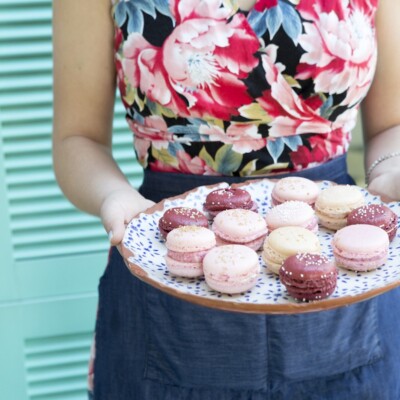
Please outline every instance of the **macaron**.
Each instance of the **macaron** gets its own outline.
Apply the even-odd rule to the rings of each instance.
[[[212,228],[217,238],[218,245],[229,244],[240,244],[245,245],[256,251],[261,247],[267,234],[267,226],[264,218],[259,214],[253,211],[241,209],[235,209],[231,210],[224,210],[217,214],[213,221]]]
[[[398,218],[397,214],[393,212],[390,208],[382,204],[368,204],[351,211],[347,218],[347,225],[362,224],[368,224],[380,227],[388,234],[390,242],[394,239],[396,235],[398,227]]]
[[[280,179],[273,187],[271,194],[271,198],[273,206],[283,203],[287,201],[302,201],[307,203],[312,206],[313,206],[315,202],[320,191],[319,186],[313,181],[309,179],[301,177],[286,177]]]
[[[333,253],[337,265],[344,268],[355,271],[368,271],[373,270],[384,264],[387,260],[389,245],[389,239],[387,233],[382,229],[373,225],[361,224],[347,226],[337,231],[333,237],[332,242]]]
[[[244,292],[252,288],[257,282],[260,270],[259,258],[256,252],[248,247],[243,245],[225,245],[216,247],[208,252],[203,261],[204,276],[205,280],[209,287],[217,291],[224,293],[232,294]]]
[[[211,191],[207,196],[203,205],[204,211],[208,213],[210,219],[214,218],[218,213],[224,210],[233,209],[243,209],[255,211],[257,210],[257,204],[253,201],[251,196],[249,192],[243,189],[237,188],[222,188]]]
[[[265,240],[263,247],[262,257],[269,271],[279,275],[279,270],[284,261],[290,256],[299,253],[321,253],[321,247],[317,235],[305,228],[292,226],[278,228],[272,231]]]
[[[333,185],[321,191],[315,203],[315,212],[321,225],[331,230],[337,230],[347,226],[347,215],[353,210],[364,205],[365,201],[362,191],[356,185]]]
[[[270,232],[280,227],[287,226],[298,226],[306,228],[315,233],[318,233],[318,220],[312,207],[308,204],[302,201],[288,201],[274,207],[268,211],[265,218],[269,232]]]
[[[167,249],[167,253],[165,257],[167,267],[170,273],[176,275],[184,277],[197,277],[203,275],[202,261],[208,251],[215,247],[216,243],[215,235],[210,229],[196,226],[183,226],[175,229],[168,234],[165,245]]]
[[[161,234],[164,239],[166,238],[169,232],[176,228],[183,226],[200,226],[208,228],[208,219],[203,213],[196,209],[188,207],[172,207],[174,208],[167,209],[159,220],[158,226]]]
[[[338,271],[333,259],[327,257],[319,254],[301,253],[288,257],[283,263],[279,271],[279,277],[281,282],[285,287],[290,296],[300,301],[320,300],[329,297],[334,291],[336,287]]]

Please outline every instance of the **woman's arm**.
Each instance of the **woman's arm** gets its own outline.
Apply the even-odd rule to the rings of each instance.
[[[133,189],[114,161],[111,152],[111,139],[115,86],[115,73],[113,59],[113,29],[110,0],[53,0],[54,91],[53,157],[55,174],[59,184],[67,198],[77,207],[89,213],[100,216],[107,231],[112,233],[111,244],[117,244],[122,240],[125,224],[137,213],[149,207],[152,203],[144,198]]]
[[[365,166],[367,171],[374,162],[380,158],[396,153],[400,153],[400,45],[399,41],[400,35],[400,2],[396,0],[380,0],[376,21],[378,40],[378,63],[375,77],[368,95],[363,104],[363,123],[366,148]],[[371,172],[369,183],[369,190],[380,195],[386,200],[400,200],[400,156],[392,156],[379,163]]]

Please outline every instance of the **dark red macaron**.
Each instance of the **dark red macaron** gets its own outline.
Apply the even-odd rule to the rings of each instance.
[[[257,205],[252,199],[250,193],[243,189],[237,188],[221,188],[213,191],[208,194],[203,205],[204,209],[212,218],[216,216],[219,212],[230,209],[245,209],[255,211],[257,210]]]
[[[368,204],[355,209],[351,212],[349,214],[347,218],[347,225],[362,224],[366,224],[373,225],[379,227],[387,232],[390,241],[392,241],[396,235],[398,226],[398,216],[388,207],[382,204]]]
[[[159,220],[158,226],[161,234],[164,239],[166,238],[169,232],[176,228],[184,226],[199,226],[207,228],[209,226],[207,217],[203,213],[196,209],[187,207],[175,207],[169,209],[165,211],[163,215]]]
[[[338,270],[333,259],[330,259],[323,255],[307,253],[300,253],[286,258],[279,271],[280,280],[287,290],[290,296],[300,301],[320,300],[329,297],[334,291],[336,287]]]

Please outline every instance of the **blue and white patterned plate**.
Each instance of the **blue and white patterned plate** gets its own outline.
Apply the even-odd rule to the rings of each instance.
[[[190,279],[173,276],[167,271],[164,259],[166,248],[158,229],[158,221],[166,209],[178,206],[192,207],[202,211],[205,198],[210,191],[220,187],[229,187],[225,182],[214,186],[203,186],[181,196],[160,203],[131,221],[127,227],[121,250],[130,271],[142,280],[163,291],[188,301],[210,307],[234,311],[254,313],[295,313],[308,312],[339,307],[370,298],[400,285],[400,230],[390,245],[389,254],[386,264],[374,271],[358,273],[340,269],[338,277],[337,288],[330,298],[320,301],[298,302],[291,298],[277,276],[267,271],[260,254],[261,272],[256,286],[245,293],[234,295],[222,294],[210,289],[202,278]],[[257,202],[260,214],[265,215],[271,207],[270,196],[274,181],[264,179],[234,186],[243,186],[252,196],[253,200]],[[320,227],[318,234],[324,254],[333,258],[331,244],[333,232]],[[372,195],[362,188],[367,203],[380,203],[380,198]],[[400,202],[387,204],[396,214],[400,216]],[[324,181],[320,183],[322,189],[332,183]]]

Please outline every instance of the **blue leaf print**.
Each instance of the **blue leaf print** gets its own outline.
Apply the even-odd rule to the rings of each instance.
[[[133,4],[129,2],[127,5],[128,10],[129,14],[129,19],[128,23],[127,30],[129,34],[134,32],[143,33],[144,23],[143,15],[141,11]]]
[[[275,139],[269,139],[267,142],[267,149],[269,152],[274,161],[276,164],[279,157],[282,153],[284,149],[284,143],[282,139],[283,138],[277,138]]]
[[[205,123],[204,120],[203,120],[199,118],[189,118],[191,117],[187,118],[188,120],[192,125],[199,126],[199,127]]]
[[[184,149],[182,145],[178,143],[174,142],[170,142],[168,146],[168,153],[174,157],[176,158],[178,150],[179,151],[184,151]]]
[[[262,37],[266,31],[267,30],[266,19],[265,15],[266,15],[267,10],[263,11],[264,12],[259,12],[254,9],[252,9],[249,14],[247,19],[254,32],[258,37]]]
[[[285,144],[293,151],[297,150],[297,149],[301,144],[302,146],[302,140],[300,135],[294,135],[296,136],[292,136],[282,137],[282,140],[284,144]]]
[[[331,109],[333,105],[333,97],[331,96],[329,96],[323,104],[320,109],[320,115],[325,118],[329,118],[329,117],[333,110]]]
[[[147,14],[153,17],[154,18],[156,18],[156,11],[153,2],[146,0],[135,0],[135,4],[137,8],[138,8]]]
[[[166,16],[172,18],[170,19],[174,20],[171,14],[169,6],[169,0],[154,0],[154,4],[157,11]]]
[[[175,125],[168,128],[168,132],[178,135],[183,135],[178,138],[176,138],[176,140],[183,141],[200,141],[199,128],[198,126],[186,125],[188,126],[182,125]]]
[[[117,23],[120,28],[124,23],[126,19],[127,15],[127,13],[126,2],[122,1],[123,2],[118,3],[115,8],[115,20]]]
[[[282,1],[279,1],[279,6],[282,12],[285,17],[282,23],[283,28],[288,36],[291,38],[295,45],[299,44],[298,43],[298,38],[302,31],[302,23],[299,15],[294,7]]]
[[[280,27],[282,23],[283,17],[282,12],[279,6],[278,4],[278,6],[268,9],[267,14],[266,23],[270,36],[271,40],[272,39]]]
[[[140,124],[144,125],[145,121],[144,117],[135,110],[134,109],[133,119]]]

